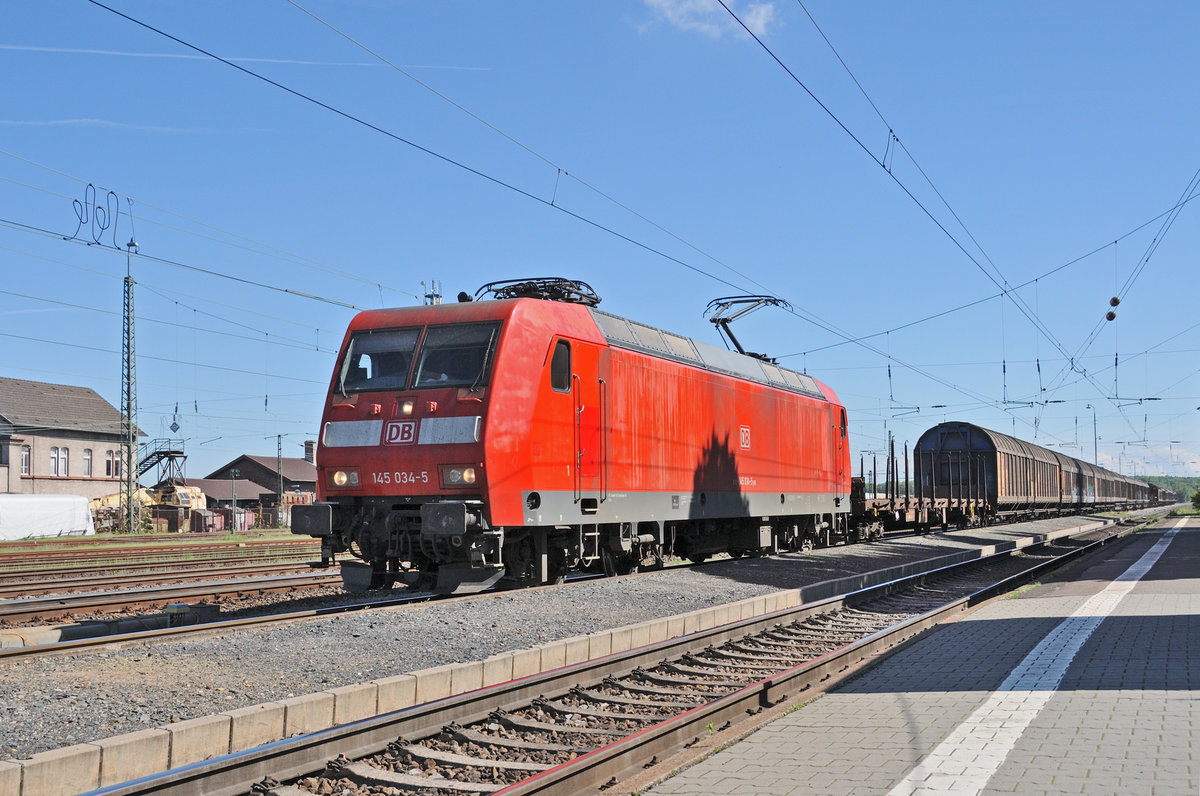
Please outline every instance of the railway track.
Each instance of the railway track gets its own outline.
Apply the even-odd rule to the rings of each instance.
[[[202,568],[176,568],[165,572],[160,569],[147,572],[66,577],[56,579],[32,578],[13,581],[7,579],[4,585],[0,586],[0,600],[12,600],[17,598],[56,594],[68,594],[106,589],[116,589],[166,583],[176,583],[187,580],[249,577],[313,571],[312,565],[308,561],[285,562],[265,562],[254,561],[218,567],[206,566]]]
[[[206,792],[216,794],[253,793],[278,796],[341,792],[348,786],[418,794],[483,793],[581,793],[617,783],[648,764],[761,710],[787,701],[959,614],[1123,533],[1111,527],[1095,542],[1061,540],[946,568],[801,607],[741,621],[306,736],[301,736],[110,789],[113,794]]]
[[[70,549],[39,550],[35,549],[16,551],[8,549],[0,553],[0,575],[8,578],[24,576],[53,576],[75,574],[97,568],[112,569],[203,563],[224,563],[246,559],[255,560],[319,558],[320,545],[312,540],[292,540],[180,544],[124,545],[111,547],[81,546]]]
[[[140,607],[161,606],[173,603],[251,594],[261,594],[341,584],[340,572],[308,572],[187,584],[176,584],[117,591],[88,592],[77,594],[40,596],[0,601],[0,623],[10,623],[46,620],[83,614],[107,613]]]

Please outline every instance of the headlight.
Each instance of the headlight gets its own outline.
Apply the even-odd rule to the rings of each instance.
[[[462,486],[471,485],[476,482],[476,473],[474,467],[454,466],[442,467],[442,476],[444,485],[449,486]]]
[[[358,472],[353,470],[345,471],[338,471],[332,473],[330,477],[330,482],[332,486],[339,487],[358,487],[359,483]]]

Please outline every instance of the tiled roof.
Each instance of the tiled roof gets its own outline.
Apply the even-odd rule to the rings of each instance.
[[[295,458],[283,457],[282,462],[282,474],[285,479],[292,482],[315,482],[317,477],[315,465],[304,458]],[[272,472],[277,472],[276,465],[276,457],[268,456],[245,455],[244,458],[251,460]]]
[[[186,486],[198,487],[207,497],[222,501],[230,501],[233,496],[233,486],[235,482],[223,479],[204,479],[188,478],[183,480]],[[236,482],[236,491],[239,502],[259,500],[263,494],[273,494],[254,482],[239,478]]]
[[[75,430],[109,434],[121,434],[121,416],[119,411],[90,388],[0,377],[0,422],[13,425],[15,433],[42,430]]]

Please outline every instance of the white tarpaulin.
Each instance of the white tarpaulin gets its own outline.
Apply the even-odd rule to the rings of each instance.
[[[0,494],[0,539],[7,540],[36,537],[86,534],[95,532],[87,498],[74,495],[30,495]]]

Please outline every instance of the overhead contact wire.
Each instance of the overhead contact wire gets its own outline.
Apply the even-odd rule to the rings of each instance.
[[[1002,283],[979,262],[931,211],[923,204],[899,178],[885,167],[883,163],[807,86],[742,20],[723,0],[717,0],[723,8],[789,76],[859,147],[870,159],[882,168],[895,183],[941,231],[989,280],[993,282],[1039,332],[1065,356],[1069,356],[1065,349],[1042,322],[1033,315],[1013,293],[1006,280]]]

